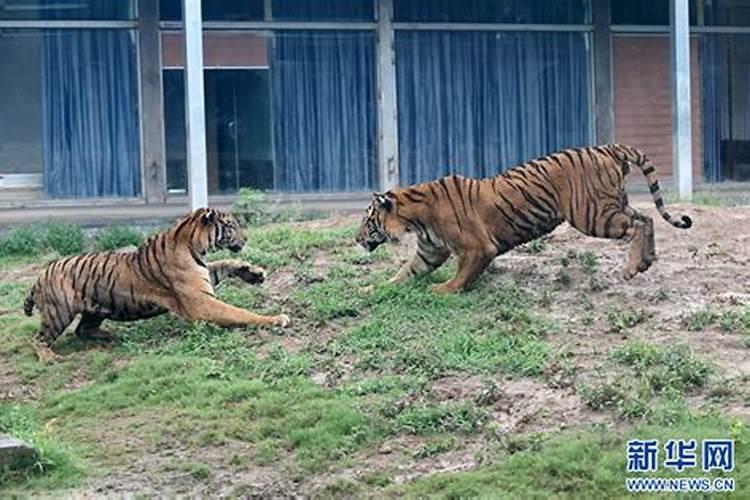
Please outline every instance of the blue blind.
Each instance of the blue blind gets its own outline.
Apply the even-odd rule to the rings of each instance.
[[[129,197],[138,196],[141,190],[136,52],[133,33],[125,30],[53,30],[45,33],[43,49],[43,88],[44,187],[46,194],[53,198],[108,197],[120,196]]]
[[[493,176],[514,165],[562,148],[588,144],[590,136],[588,35],[579,33],[398,32],[396,36],[400,182],[404,185],[430,180],[453,172],[476,177]]]
[[[374,63],[375,36],[373,32],[333,31],[320,32],[306,31],[286,31],[275,33],[272,55],[272,101],[276,163],[275,189],[283,191],[346,191],[371,190],[376,184],[377,176],[375,68]]]

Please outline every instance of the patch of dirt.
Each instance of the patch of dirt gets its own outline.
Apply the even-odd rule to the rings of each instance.
[[[431,388],[431,393],[439,400],[473,401],[487,409],[492,423],[501,433],[525,433],[559,431],[575,426],[605,421],[609,416],[601,412],[594,412],[585,407],[579,396],[571,389],[562,389],[552,388],[537,380],[517,378],[509,378],[489,381],[489,389],[487,378],[475,377],[446,377],[435,382]]]
[[[37,396],[37,391],[33,386],[25,383],[9,368],[10,363],[5,360],[0,355],[0,403],[7,402],[21,402],[35,399]]]
[[[20,267],[17,267],[0,270],[0,282],[12,282],[10,281],[19,282],[30,281],[38,276],[38,275],[44,268],[47,264],[33,264]]]

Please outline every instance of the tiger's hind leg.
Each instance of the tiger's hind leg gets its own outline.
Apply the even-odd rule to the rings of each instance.
[[[450,280],[444,283],[432,287],[432,289],[435,293],[442,294],[457,292],[463,290],[475,280],[487,267],[492,261],[495,255],[480,251],[468,251],[458,256],[458,267],[456,275]]]
[[[62,356],[54,352],[51,347],[63,332],[73,319],[68,313],[58,310],[55,311],[41,310],[42,319],[40,330],[35,336],[33,340],[33,346],[40,362],[45,363],[53,362],[62,360]]]
[[[643,246],[642,261],[638,269],[641,273],[646,270],[657,260],[656,253],[653,223],[653,219],[640,213],[631,207],[627,206],[625,208],[625,212],[636,220],[642,222],[644,225],[644,235],[645,241]]]
[[[644,220],[645,216],[638,214],[631,208],[626,206],[625,208],[611,208],[600,213],[597,217],[586,220],[580,219],[568,220],[572,225],[585,234],[592,236],[611,239],[620,239],[630,242],[627,261],[622,273],[624,279],[628,280],[632,278],[639,272],[643,272],[650,266],[654,259],[652,256],[654,252],[653,239],[653,226]]]
[[[75,331],[76,335],[81,338],[94,339],[108,341],[114,340],[115,336],[110,332],[99,327],[105,318],[88,313],[82,313],[80,321]]]

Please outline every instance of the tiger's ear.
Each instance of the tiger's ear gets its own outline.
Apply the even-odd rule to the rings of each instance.
[[[388,212],[391,212],[393,208],[393,202],[388,198],[386,194],[380,193],[372,193],[376,204]]]
[[[205,225],[209,225],[214,223],[215,219],[216,216],[215,211],[208,209],[207,208],[201,217],[201,222]]]

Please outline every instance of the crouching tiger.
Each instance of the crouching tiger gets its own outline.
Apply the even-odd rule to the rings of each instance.
[[[60,359],[50,347],[79,313],[81,318],[75,332],[82,337],[109,337],[108,333],[99,328],[104,319],[127,321],[149,318],[169,311],[191,320],[205,320],[225,326],[258,325],[286,326],[291,322],[286,315],[263,316],[223,303],[214,296],[214,287],[226,278],[235,277],[249,283],[261,283],[265,278],[264,270],[240,261],[224,260],[206,264],[202,257],[212,249],[241,250],[245,243],[239,225],[230,214],[214,209],[200,209],[178,221],[171,229],[151,237],[136,249],[120,251],[95,253],[64,258],[50,263],[34,284],[24,304],[25,315],[31,316],[35,306],[41,315],[41,328],[34,341],[37,354],[41,361]]]
[[[652,164],[642,152],[627,145],[611,144],[603,146],[564,150],[523,164],[493,178],[477,180],[453,175],[435,181],[375,194],[357,234],[357,242],[370,251],[387,241],[396,239],[405,232],[415,232],[418,238],[416,255],[401,268],[391,281],[397,283],[432,271],[444,263],[453,252],[458,258],[458,268],[455,277],[433,289],[440,294],[462,290],[487,267],[494,257],[551,231],[565,220],[588,236],[630,240],[629,254],[623,273],[625,280],[647,270],[656,258],[652,219],[629,206],[623,182],[632,165],[637,166],[645,176],[656,207],[663,218],[677,228],[688,229],[693,223],[687,215],[676,221],[666,211]]]

